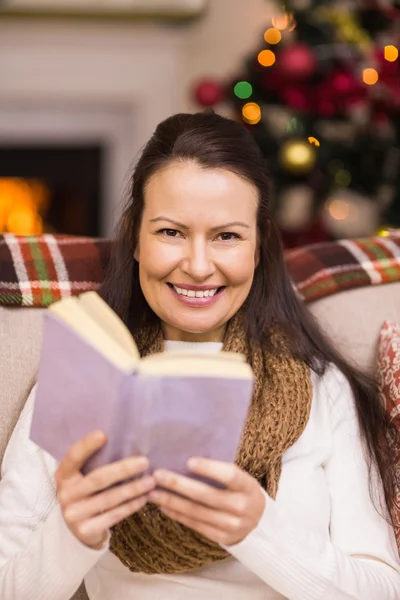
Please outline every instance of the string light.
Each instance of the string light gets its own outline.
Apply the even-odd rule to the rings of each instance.
[[[320,146],[320,142],[316,138],[311,136],[312,137],[308,137],[308,139],[309,143],[314,145],[318,147]]]
[[[389,45],[384,47],[384,57],[386,61],[392,62],[396,61],[399,55],[399,51],[396,47],[392,45]]]
[[[274,53],[270,50],[262,50],[258,55],[258,61],[262,66],[267,67],[272,66],[275,62],[276,58]]]
[[[282,37],[281,33],[278,28],[272,27],[274,28],[269,28],[264,34],[264,38],[266,42],[272,45],[277,44],[281,41]]]
[[[376,84],[379,78],[378,71],[377,73],[376,69],[371,68],[367,68],[363,70],[362,78],[364,83],[368,85],[372,85]]]
[[[377,236],[380,237],[390,237],[390,232],[386,226],[382,226],[376,233]]]
[[[257,103],[253,102],[249,102],[244,105],[242,109],[242,114],[244,121],[251,125],[257,124],[261,119],[261,108]]]
[[[235,85],[234,89],[234,93],[238,99],[247,99],[252,95],[253,91],[253,89],[250,83],[246,81],[240,81]]]
[[[344,220],[348,218],[350,214],[350,208],[348,203],[342,200],[337,199],[332,201],[329,205],[328,209],[330,214],[333,219],[338,220]]]
[[[284,13],[272,18],[272,25],[277,29],[282,31],[287,29],[289,32],[294,30],[296,26],[296,21],[295,21],[293,13]]]

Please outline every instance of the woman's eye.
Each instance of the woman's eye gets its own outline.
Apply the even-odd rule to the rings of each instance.
[[[238,234],[231,232],[223,232],[225,233],[221,233],[220,236],[223,241],[229,241],[233,239],[240,239],[240,237]]]
[[[178,231],[174,229],[170,229],[164,228],[159,231],[159,233],[161,233],[169,237],[176,237],[179,232]]]

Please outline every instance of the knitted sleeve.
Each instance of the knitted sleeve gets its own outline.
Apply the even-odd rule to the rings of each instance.
[[[375,505],[369,493],[368,467],[361,442],[352,393],[346,379],[335,369],[331,368],[314,391],[314,402],[324,405],[327,414],[325,419],[313,424],[315,429],[329,427],[323,434],[329,438],[330,450],[322,467],[330,505],[327,512],[330,516],[329,529],[324,531],[311,530],[279,502],[279,493],[275,502],[268,495],[264,514],[257,528],[240,543],[226,549],[235,557],[269,585],[289,600],[398,600],[400,596],[400,562],[392,528],[375,508],[383,494],[377,472],[372,472],[375,495]],[[293,499],[296,492],[293,488]]]
[[[56,463],[50,456],[40,450],[29,438],[30,425],[34,399],[34,390],[28,400],[7,447],[2,466],[0,486],[0,598],[6,600],[70,600],[85,576],[107,549],[96,551],[84,546],[70,531],[65,523],[57,502],[54,481]]]

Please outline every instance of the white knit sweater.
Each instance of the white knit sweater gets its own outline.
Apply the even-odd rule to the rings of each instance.
[[[360,442],[352,395],[347,382],[337,370],[333,368],[321,379],[313,377],[314,394],[310,419],[302,437],[283,455],[283,469],[276,501],[266,496],[266,508],[258,527],[242,542],[228,549],[232,557],[221,563],[187,574],[149,576],[130,573],[108,549],[94,551],[81,544],[68,529],[62,517],[55,493],[54,474],[57,465],[53,459],[28,439],[35,393],[29,398],[10,441],[3,461],[0,488],[0,600],[69,600],[84,579],[90,600],[205,600],[400,600],[400,563],[392,530],[374,508],[369,495],[367,469]],[[208,352],[219,351],[219,344],[196,344],[196,348]],[[167,350],[177,347],[177,343],[168,343]],[[381,488],[376,484],[376,492],[381,495]],[[182,349],[191,344],[178,343]]]

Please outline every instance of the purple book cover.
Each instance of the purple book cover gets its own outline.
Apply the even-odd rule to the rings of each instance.
[[[71,445],[95,429],[102,429],[108,437],[107,444],[86,463],[83,472],[88,472],[99,466],[133,455],[142,454],[149,458],[152,471],[160,466],[187,475],[186,462],[192,456],[200,456],[228,462],[234,462],[251,401],[254,382],[250,379],[195,376],[186,377],[142,375],[138,373],[125,373],[111,363],[71,328],[53,315],[45,314],[44,333],[31,433],[31,439],[60,462]]]

